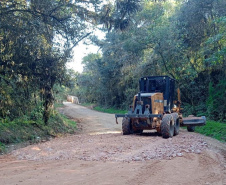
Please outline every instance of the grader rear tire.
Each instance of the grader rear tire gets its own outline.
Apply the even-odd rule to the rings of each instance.
[[[133,133],[136,134],[142,134],[143,132],[143,130],[141,129],[139,130],[134,130]]]
[[[179,118],[178,113],[172,113],[171,115],[173,116],[174,122],[174,136],[178,135],[179,134],[180,122]]]
[[[131,126],[130,118],[126,118],[124,117],[122,121],[122,129],[123,135],[128,135],[133,133],[132,124]]]
[[[162,137],[165,138],[173,137],[174,132],[174,128],[173,121],[174,123],[173,116],[170,114],[165,114],[163,117],[161,125],[161,129]]]
[[[195,130],[195,126],[187,126],[187,131],[190,132],[194,132]]]

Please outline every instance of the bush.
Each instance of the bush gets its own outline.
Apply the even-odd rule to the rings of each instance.
[[[222,123],[214,121],[207,121],[206,125],[201,127],[196,127],[196,132],[203,134],[207,136],[209,136],[224,142],[226,142],[226,124],[224,123]]]
[[[219,120],[223,122],[226,122],[226,95],[225,97],[226,89],[226,82],[225,80],[221,80],[218,84],[214,86],[212,82],[209,85],[209,95],[207,101],[207,107],[208,117],[211,119],[215,120]]]
[[[55,137],[64,134],[68,133],[71,134],[75,132],[76,128],[76,122],[70,120],[64,116],[55,111],[51,114],[48,125],[45,125],[42,119],[42,114],[39,115],[40,112],[35,113],[30,115],[32,116],[31,117],[27,116],[24,116],[18,119],[11,120],[6,118],[7,119],[4,119],[0,120],[0,152],[4,152],[4,145],[12,143],[18,143],[27,141],[34,142],[39,142],[41,138]]]

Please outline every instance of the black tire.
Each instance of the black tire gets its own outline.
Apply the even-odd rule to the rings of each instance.
[[[131,126],[130,118],[126,118],[124,117],[122,121],[122,129],[123,135],[128,135],[133,133],[132,124]]]
[[[194,132],[195,130],[195,126],[187,126],[187,131],[190,132]]]
[[[173,121],[174,123],[173,116],[170,114],[165,114],[163,117],[161,125],[161,133],[163,138],[166,138],[173,137],[174,132],[174,128]]]
[[[133,133],[138,134],[142,134],[143,132],[143,130],[141,129],[139,130],[134,130]]]
[[[174,122],[174,136],[178,135],[179,134],[180,122],[178,113],[172,113],[171,115],[173,116]]]
[[[157,132],[158,137],[159,136],[162,136],[162,133],[161,132]]]

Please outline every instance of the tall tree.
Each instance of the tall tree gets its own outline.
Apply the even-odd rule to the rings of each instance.
[[[23,107],[23,99],[31,100],[34,94],[40,93],[42,100],[43,98],[44,111],[43,116],[46,124],[47,124],[51,107],[54,99],[52,90],[55,83],[61,83],[64,81],[66,72],[66,62],[70,59],[72,49],[77,43],[90,34],[88,28],[93,21],[97,18],[97,14],[90,10],[93,8],[98,8],[99,1],[93,1],[53,0],[48,1],[42,0],[33,0],[29,1],[23,0],[16,1],[12,0],[4,0],[0,2],[0,49],[1,53],[0,58],[0,74],[1,82],[4,86],[9,85],[11,86],[12,92],[19,88],[26,92],[26,96],[16,97],[9,91],[9,94],[4,93],[4,89],[1,89],[1,96],[2,96],[9,101],[10,98],[21,103],[16,105],[17,106]],[[2,116],[4,116],[6,111],[11,110],[12,104],[3,109],[4,106],[0,106],[2,110]],[[1,98],[1,105],[5,101]],[[18,112],[14,111],[16,116]]]

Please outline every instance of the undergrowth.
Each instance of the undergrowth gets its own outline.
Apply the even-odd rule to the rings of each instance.
[[[195,128],[195,132],[197,132],[207,136],[209,136],[216,139],[221,141],[226,142],[226,124],[224,123],[222,123],[214,121],[207,121],[206,125],[204,126],[200,126]]]
[[[54,106],[55,110],[57,108],[64,107],[64,104],[62,103],[55,103]]]
[[[0,153],[4,152],[5,150],[5,144],[4,144],[0,142]]]
[[[128,111],[125,110],[121,110],[113,108],[106,108],[99,106],[96,105],[92,103],[82,103],[81,105],[90,108],[88,107],[92,107],[92,109],[97,111],[106,113],[115,114],[124,114],[128,112]]]
[[[81,105],[86,107],[95,106],[95,104],[91,103],[82,103]]]
[[[65,134],[69,133],[70,134],[74,133],[76,129],[76,122],[73,121],[69,119],[65,116],[60,114],[56,111],[53,111],[49,120],[48,125],[45,125],[42,119],[42,117],[38,117],[38,114],[35,115],[35,119],[30,119],[30,117],[26,116],[13,120],[5,119],[1,119],[0,122],[0,153],[4,152],[6,147],[4,146],[6,145],[14,143],[19,143],[27,141],[36,142],[42,138],[52,137],[56,137]]]
[[[113,108],[104,108],[97,106],[93,108],[94,110],[107,113],[114,114],[124,114],[128,112],[129,111],[115,109]]]

